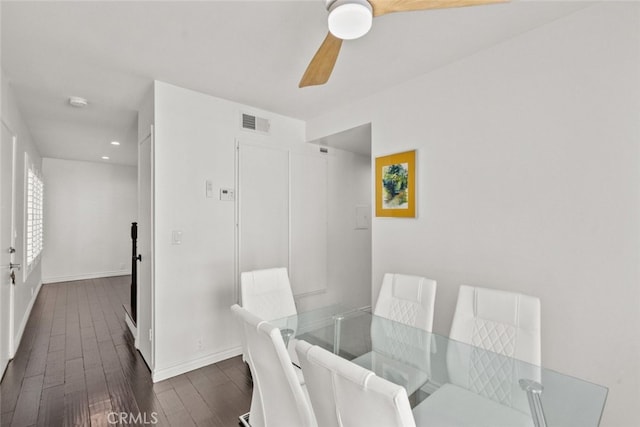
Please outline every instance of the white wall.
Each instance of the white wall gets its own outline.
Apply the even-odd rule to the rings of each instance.
[[[229,307],[237,301],[236,282],[235,203],[218,200],[219,188],[235,188],[236,141],[279,147],[292,153],[317,153],[317,147],[304,143],[304,122],[156,81],[154,93],[154,112],[155,226],[154,261],[155,291],[154,315],[155,357],[153,379],[157,381],[240,353],[240,340]],[[352,305],[370,305],[371,248],[370,230],[355,230],[355,205],[370,203],[370,158],[332,149],[328,159],[327,185],[329,202],[327,248],[329,262],[327,291],[299,298],[297,304],[302,309],[337,301]],[[241,111],[267,118],[272,122],[269,135],[241,130],[239,118]],[[205,183],[208,179],[213,182],[214,198],[206,198]],[[182,232],[182,242],[178,245],[171,244],[173,230]],[[298,254],[292,254],[292,281],[301,264],[296,261]]]
[[[373,299],[377,296],[383,272],[394,271],[421,274],[438,280],[435,332],[448,333],[460,283],[519,291],[542,298],[543,365],[604,385],[610,389],[602,426],[640,426],[640,414],[634,409],[640,398],[640,354],[637,330],[640,326],[640,153],[640,4],[615,2],[595,5],[394,88],[336,110],[307,123],[307,139],[313,139],[371,121],[373,157],[413,149],[418,149],[418,219],[375,219],[373,225]]]
[[[349,307],[363,307],[371,305],[372,248],[371,243],[371,210],[369,210],[369,226],[365,229],[356,228],[356,207],[361,206],[371,208],[371,162],[370,157],[334,148],[329,148],[329,239],[328,243],[329,259],[329,282],[336,295],[335,299],[342,302]]]
[[[260,141],[278,144],[303,144],[305,123],[156,81],[155,91],[155,264],[155,368],[152,377],[157,380],[181,373],[240,353],[240,340],[229,307],[236,302],[235,281],[235,214],[234,203],[205,197],[205,183],[209,178],[213,183],[215,195],[221,187],[235,188],[235,139]],[[239,119],[242,111],[271,119],[271,132],[269,136],[241,131]],[[171,245],[172,230],[182,231],[182,244]]]
[[[16,255],[15,262],[25,266],[24,254],[26,205],[25,200],[25,154],[26,152],[37,169],[41,169],[42,160],[18,109],[14,94],[9,82],[5,78],[4,74],[0,69],[1,93],[1,118],[13,132],[17,136],[15,178],[16,195],[15,200],[17,237],[16,242]],[[14,288],[14,316],[13,323],[14,351],[17,349],[38,291],[42,283],[41,268],[41,263],[37,261],[37,264],[25,279],[23,274],[16,274],[16,284]]]
[[[371,160],[368,156],[330,147],[327,157],[328,161],[327,180],[328,184],[327,265],[327,293],[320,295],[316,295],[311,298],[301,298],[298,302],[298,309],[304,311],[328,304],[338,302],[348,307],[366,307],[371,305],[371,279],[372,263],[371,226],[365,229],[356,228],[356,206],[371,206]]]
[[[45,185],[44,210],[44,251],[42,268],[44,283],[131,274],[131,249],[130,226],[137,216],[137,167],[90,162],[46,158],[42,160]]]

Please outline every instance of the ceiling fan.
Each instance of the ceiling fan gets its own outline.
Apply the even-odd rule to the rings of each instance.
[[[506,2],[510,0],[326,0],[328,14],[328,22],[329,32],[307,68],[299,84],[300,88],[308,86],[325,84],[329,79],[337,59],[343,40],[351,40],[364,36],[370,29],[372,25],[372,18],[395,12],[403,12],[482,5]]]

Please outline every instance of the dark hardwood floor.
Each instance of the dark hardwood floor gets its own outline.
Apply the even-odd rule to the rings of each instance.
[[[139,353],[135,350],[132,337],[124,321],[123,303],[128,302],[130,276],[116,277],[43,285],[34,306],[15,358],[9,365],[0,386],[0,426],[100,426],[123,425],[204,426],[238,426],[238,415],[248,412],[251,398],[251,381],[249,371],[240,356],[153,384],[148,369]]]

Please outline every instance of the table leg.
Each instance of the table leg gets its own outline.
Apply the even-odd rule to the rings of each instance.
[[[533,421],[535,427],[547,427],[547,425],[541,401],[541,397],[544,387],[539,383],[535,381],[527,379],[520,379],[519,382],[520,386],[527,394],[528,401],[530,408]]]
[[[337,355],[338,355],[340,350],[341,325],[343,318],[344,320],[344,315],[337,315],[333,317],[334,319],[334,332],[333,353]]]
[[[281,334],[286,348],[288,348],[289,343],[290,339],[294,334],[294,330],[287,328],[281,330]]]

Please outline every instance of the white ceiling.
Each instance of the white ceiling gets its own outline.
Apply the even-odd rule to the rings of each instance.
[[[136,109],[154,79],[301,119],[310,119],[336,107],[408,80],[586,7],[591,3],[577,1],[557,2],[516,1],[506,4],[386,15],[374,20],[373,30],[362,39],[345,42],[331,78],[327,85],[300,89],[297,85],[309,61],[326,35],[326,13],[323,0],[287,1],[235,1],[68,2],[1,2],[1,66],[12,85],[22,113],[42,156],[94,161],[107,154],[113,163],[136,164]],[[89,106],[81,110],[70,107],[66,102],[71,94],[89,99]],[[116,148],[108,144],[113,139],[121,140],[122,146]]]

